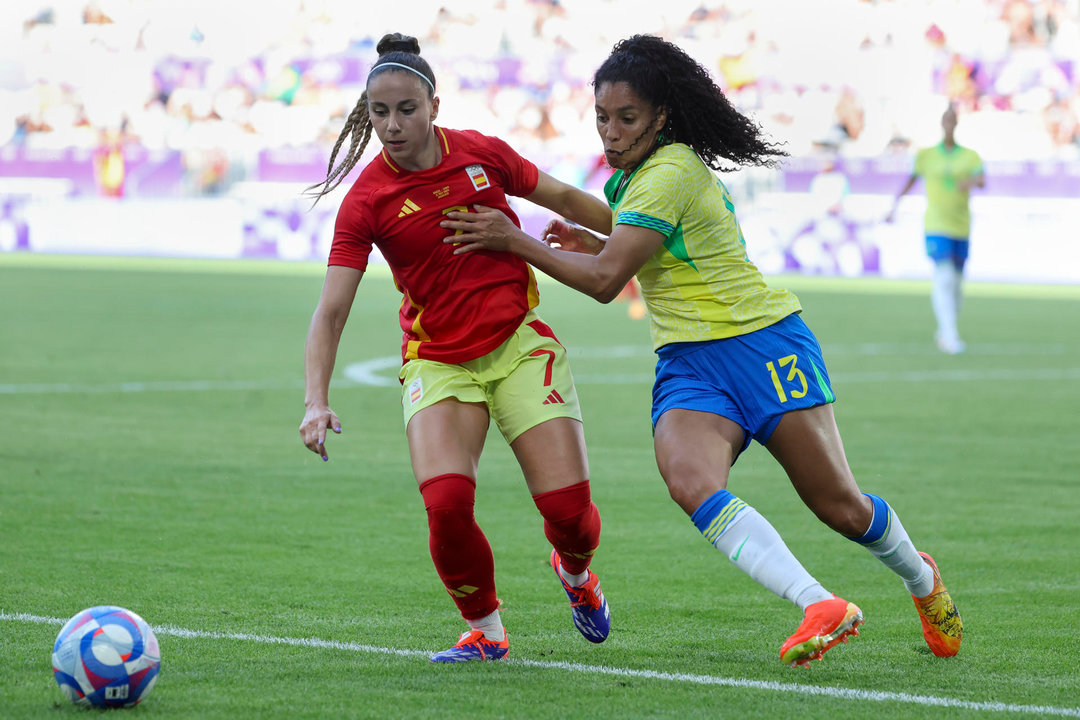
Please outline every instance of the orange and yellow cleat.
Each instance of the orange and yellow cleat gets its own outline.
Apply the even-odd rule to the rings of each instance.
[[[789,637],[781,648],[780,656],[783,663],[793,666],[808,666],[811,660],[821,660],[825,652],[841,642],[847,642],[850,635],[858,636],[857,627],[863,623],[863,614],[859,607],[835,595],[832,599],[818,602],[807,607],[803,621],[794,634]]]
[[[934,581],[933,589],[930,594],[922,598],[912,597],[920,617],[924,639],[934,655],[940,657],[952,657],[958,653],[962,639],[963,622],[957,609],[942,581],[937,565],[930,555],[920,552],[924,560],[932,568]]]

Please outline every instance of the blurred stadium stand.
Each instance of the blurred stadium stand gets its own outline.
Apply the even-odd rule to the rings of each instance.
[[[949,100],[961,111],[958,141],[977,150],[987,163],[988,188],[975,199],[971,278],[1080,282],[1075,236],[1080,188],[1080,0],[731,0],[720,2],[665,0],[663,8],[631,13],[617,0],[474,0],[465,4],[410,0],[404,21],[399,4],[337,0],[242,2],[142,0],[45,0],[0,7],[0,251],[95,252],[301,258],[323,258],[340,189],[311,211],[299,191],[324,177],[331,144],[360,93],[379,37],[390,30],[416,35],[439,80],[440,124],[497,134],[553,175],[596,191],[606,177],[593,127],[591,73],[618,39],[637,33],[655,33],[674,40],[706,66],[737,106],[757,119],[793,156],[780,171],[742,170],[724,177],[737,198],[756,259],[766,270],[919,277],[929,271],[921,252],[920,194],[905,197],[897,224],[886,227],[879,221],[910,170],[914,151],[940,140],[939,116]],[[218,226],[186,241],[179,231],[152,233],[154,213],[182,219],[194,203]],[[1018,261],[1014,250],[1020,241],[1038,256]],[[523,206],[527,228],[544,221]]]

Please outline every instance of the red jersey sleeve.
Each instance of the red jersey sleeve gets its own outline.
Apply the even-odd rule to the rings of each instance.
[[[473,131],[457,131],[436,127],[434,131],[443,156],[434,167],[412,171],[398,166],[386,149],[363,169],[339,208],[328,264],[365,270],[374,245],[391,269],[397,288],[404,294],[399,311],[403,360],[424,359],[450,363],[465,362],[488,354],[512,335],[539,299],[535,278],[528,265],[513,254],[485,251],[454,255],[454,247],[444,241],[453,233],[440,226],[447,212],[483,205],[500,209],[517,225],[517,217],[507,203],[507,195],[527,196],[535,191],[540,170],[499,139]]]
[[[493,164],[502,170],[505,175],[499,183],[506,194],[521,197],[527,196],[535,190],[539,179],[539,171],[536,165],[520,155],[506,142],[496,137],[484,135],[476,131],[468,130],[460,132],[477,141],[487,151],[492,153],[498,158],[498,162]]]
[[[329,256],[328,265],[338,265],[353,268],[361,271],[366,270],[374,239],[371,222],[372,210],[366,201],[368,193],[361,193],[358,185],[354,185],[342,202],[336,217],[334,235]]]

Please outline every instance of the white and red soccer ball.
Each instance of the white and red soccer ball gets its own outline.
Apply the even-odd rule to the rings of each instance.
[[[96,606],[79,612],[64,625],[57,636],[52,655],[54,676],[61,690],[74,704],[102,708],[131,707],[143,700],[155,685],[160,665],[160,652],[158,642],[148,624],[134,612],[116,606]]]

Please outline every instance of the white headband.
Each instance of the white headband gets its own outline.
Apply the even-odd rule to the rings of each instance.
[[[416,69],[404,64],[393,62],[378,63],[373,69],[373,72],[383,67],[392,66],[402,68],[414,73],[424,80],[431,88],[433,93],[435,89],[434,85],[428,77]]]

